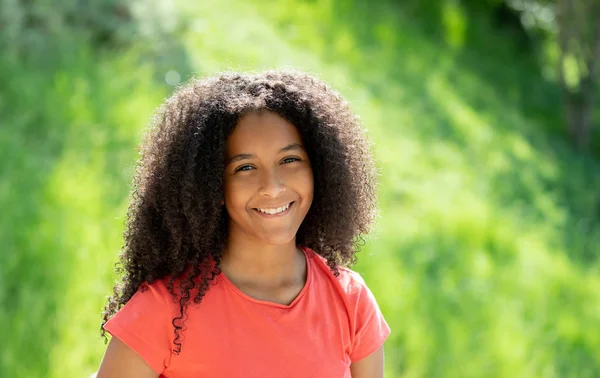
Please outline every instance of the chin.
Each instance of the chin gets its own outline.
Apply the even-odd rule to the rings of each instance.
[[[265,235],[259,238],[268,244],[273,245],[285,245],[289,243],[294,242],[296,235],[296,233],[291,234],[285,233],[286,234],[274,235]]]

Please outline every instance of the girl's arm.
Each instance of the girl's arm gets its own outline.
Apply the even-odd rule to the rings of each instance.
[[[128,377],[135,378],[158,378],[158,374],[132,349],[116,337],[113,336],[108,346],[96,377],[99,378],[124,378]]]
[[[372,353],[366,357],[362,359],[351,364],[351,374],[352,378],[384,378],[384,351],[382,345],[378,350]]]

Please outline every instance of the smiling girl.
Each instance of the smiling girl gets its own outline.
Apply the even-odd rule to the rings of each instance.
[[[257,378],[283,377],[368,378],[383,377],[383,344],[390,331],[372,294],[360,275],[346,267],[356,262],[356,243],[368,232],[376,212],[376,172],[368,141],[346,102],[338,94],[312,76],[293,71],[270,71],[253,75],[228,73],[212,78],[193,81],[181,88],[161,106],[142,144],[126,226],[125,241],[118,270],[122,277],[105,309],[101,332],[113,335],[98,372],[98,378],[134,377]]]

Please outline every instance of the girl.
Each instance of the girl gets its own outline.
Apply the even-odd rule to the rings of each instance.
[[[359,122],[341,96],[313,77],[297,72],[271,71],[256,75],[224,74],[214,78],[194,81],[178,90],[161,108],[143,142],[134,180],[132,199],[126,223],[125,242],[117,272],[124,275],[105,308],[101,332],[113,335],[98,372],[98,378],[134,377],[259,378],[283,377],[364,378],[383,377],[383,344],[390,331],[373,296],[360,275],[345,267],[356,262],[355,245],[368,232],[375,215],[375,167]]]

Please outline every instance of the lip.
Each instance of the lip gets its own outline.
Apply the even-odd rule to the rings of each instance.
[[[261,212],[255,208],[251,209],[254,211],[259,215],[266,218],[275,218],[282,217],[288,214],[290,211],[294,206],[296,201],[292,201],[289,206],[288,209],[280,213],[274,214],[268,214]]]

